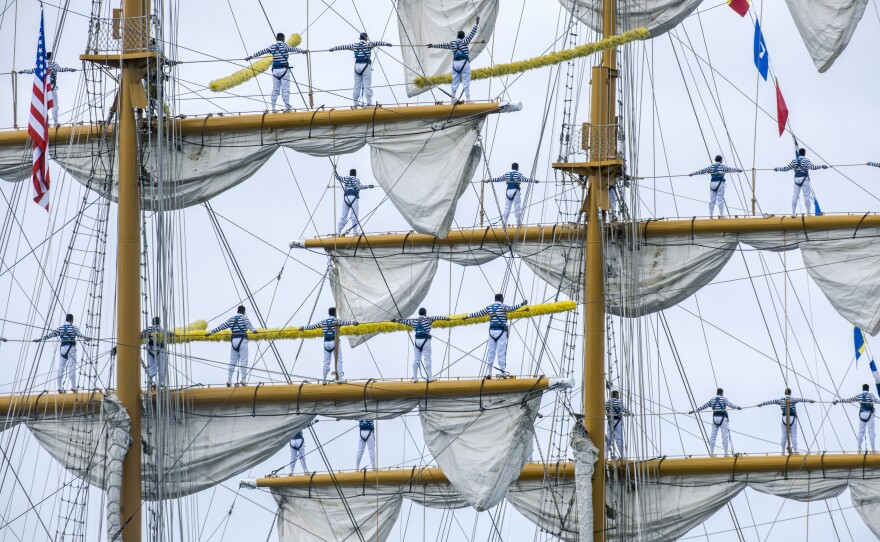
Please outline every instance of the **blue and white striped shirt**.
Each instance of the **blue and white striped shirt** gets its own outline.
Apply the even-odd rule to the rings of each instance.
[[[769,400],[761,403],[757,406],[776,405],[780,407],[782,415],[785,416],[786,412],[785,409],[786,401],[788,401],[790,406],[790,417],[797,417],[796,404],[799,403],[807,403],[812,401],[810,399],[798,398],[787,396],[783,396],[782,398],[775,400]]]
[[[505,182],[508,189],[520,189],[520,183],[532,183],[536,182],[535,180],[524,176],[520,172],[513,170],[501,176],[490,179],[489,182]]]
[[[452,40],[452,41],[440,44],[433,44],[433,48],[445,49],[453,51],[453,60],[469,60],[469,50],[468,46],[476,35],[478,28],[478,23],[475,23],[472,29],[465,38]]]
[[[66,72],[76,72],[76,69],[73,68],[63,67],[53,61],[48,61],[48,65],[50,80],[54,88],[58,89],[56,83],[57,81],[57,73]],[[35,70],[32,68],[30,69],[23,70],[18,73],[27,74],[33,74]]]
[[[80,332],[76,326],[70,323],[65,323],[58,328],[50,331],[43,337],[43,340],[55,337],[59,337],[62,345],[76,345],[76,338],[89,339]]]
[[[614,418],[620,418],[623,414],[629,415],[632,413],[624,406],[619,398],[613,398],[606,401],[605,406],[606,414]]]
[[[431,329],[434,321],[445,320],[449,320],[449,318],[445,316],[421,316],[411,319],[401,319],[395,320],[399,323],[413,328],[415,333],[415,338],[420,339],[424,339],[431,338]]]
[[[329,51],[346,50],[353,50],[354,52],[355,63],[371,63],[371,52],[372,48],[382,46],[391,46],[390,43],[383,41],[369,41],[361,40],[355,43],[347,45],[341,45],[332,47]]]
[[[362,431],[371,431],[371,433],[374,429],[374,422],[371,420],[359,420],[359,429]]]
[[[721,396],[717,396],[696,410],[698,412],[703,410],[710,409],[714,412],[725,412],[727,408],[738,409],[739,407],[731,402],[725,397]]]
[[[294,47],[292,47],[281,41],[254,53],[253,57],[272,54],[272,69],[283,69],[289,67],[288,60],[289,53],[297,53],[304,54],[308,51]]]
[[[864,391],[848,399],[841,399],[839,403],[848,403],[859,402],[861,411],[873,411],[874,409],[873,404],[877,403],[880,404],[880,400],[870,392]]]
[[[365,185],[360,182],[359,178],[351,176],[341,176],[337,173],[335,173],[336,179],[342,184],[345,194],[358,196],[360,191],[374,187],[371,185]]]
[[[234,337],[246,337],[247,329],[255,333],[257,332],[245,315],[241,314],[236,314],[221,325],[211,330],[210,335],[226,329],[231,329],[232,335]]]
[[[775,171],[783,172],[785,171],[794,170],[795,177],[807,177],[809,174],[809,170],[816,170],[823,169],[823,166],[819,165],[815,165],[807,158],[798,156],[787,165],[788,166],[774,168]]]
[[[321,328],[323,333],[324,341],[335,341],[336,337],[336,327],[356,325],[358,322],[339,319],[335,317],[330,317],[315,324],[303,327],[303,330],[311,330]]]
[[[148,339],[148,346],[152,349],[155,345],[155,341],[159,341],[158,347],[164,348],[165,344],[165,337],[167,337],[168,333],[162,325],[152,325],[142,330],[142,337]]]
[[[525,303],[515,306],[506,305],[500,302],[496,302],[481,310],[470,314],[466,318],[472,318],[487,315],[489,316],[490,330],[506,330],[508,319],[507,313],[512,312],[524,306]]]
[[[712,182],[724,181],[725,179],[724,173],[739,173],[743,170],[736,168],[732,168],[720,163],[716,162],[703,169],[694,172],[690,175],[695,175],[710,174]]]

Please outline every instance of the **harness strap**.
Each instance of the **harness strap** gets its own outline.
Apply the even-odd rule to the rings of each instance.
[[[235,338],[233,338],[231,342],[232,344],[232,348],[237,352],[239,352],[243,341],[246,340],[246,337],[240,337],[238,342],[238,346],[235,345]]]
[[[68,345],[66,351],[64,351],[61,355],[63,359],[68,360],[70,352],[70,350],[76,345]]]

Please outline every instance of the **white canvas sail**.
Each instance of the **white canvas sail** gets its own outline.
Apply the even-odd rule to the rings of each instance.
[[[617,34],[640,28],[646,28],[653,37],[659,36],[675,27],[691,14],[700,4],[703,0],[643,0],[636,2],[618,2]],[[575,14],[580,21],[597,32],[602,32],[602,4],[600,0],[558,0],[570,12]]]
[[[785,0],[797,28],[808,51],[819,73],[827,71],[847,46],[866,9],[869,0],[825,0],[818,2],[814,0]]]

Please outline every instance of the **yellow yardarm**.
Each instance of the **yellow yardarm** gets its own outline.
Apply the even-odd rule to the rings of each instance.
[[[169,342],[180,343],[210,341],[221,342],[230,340],[230,331],[226,330],[210,336],[205,336],[204,320],[200,320],[184,329],[178,329]],[[296,328],[285,328],[281,329],[261,329],[258,334],[249,334],[249,340],[272,340],[317,338],[322,336],[321,329],[305,331],[300,331]],[[573,301],[560,301],[549,303],[534,305],[516,311],[509,314],[511,320],[531,317],[574,310],[576,306]],[[410,327],[391,322],[375,322],[373,323],[362,323],[358,326],[344,326],[340,328],[340,335],[363,335],[404,331],[410,331]],[[464,314],[450,315],[451,321],[438,321],[433,324],[434,328],[448,328],[485,323],[489,321],[487,316],[463,320]]]
[[[650,35],[647,29],[639,28],[601,41],[585,44],[572,49],[554,52],[546,55],[526,60],[471,70],[471,80],[505,76],[562,63],[573,59],[590,55],[611,48],[615,48],[632,41],[648,39]],[[418,77],[413,81],[417,87],[422,89],[443,84],[451,84],[451,74],[446,74],[430,77]]]
[[[272,64],[272,57],[269,55],[251,63],[249,67],[240,70],[229,76],[213,81],[209,84],[209,88],[215,92],[220,92],[228,90],[241,84],[255,77],[259,74],[267,70]],[[301,43],[302,39],[299,34],[294,34],[285,42],[290,46],[295,47]]]

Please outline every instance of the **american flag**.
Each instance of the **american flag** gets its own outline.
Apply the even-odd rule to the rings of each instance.
[[[49,130],[48,123],[48,114],[53,106],[51,96],[51,82],[47,60],[44,33],[43,15],[41,10],[41,19],[34,74],[33,91],[28,128],[28,134],[34,144],[33,165],[32,170],[33,200],[48,212],[49,208],[49,195],[50,179],[47,159]]]

